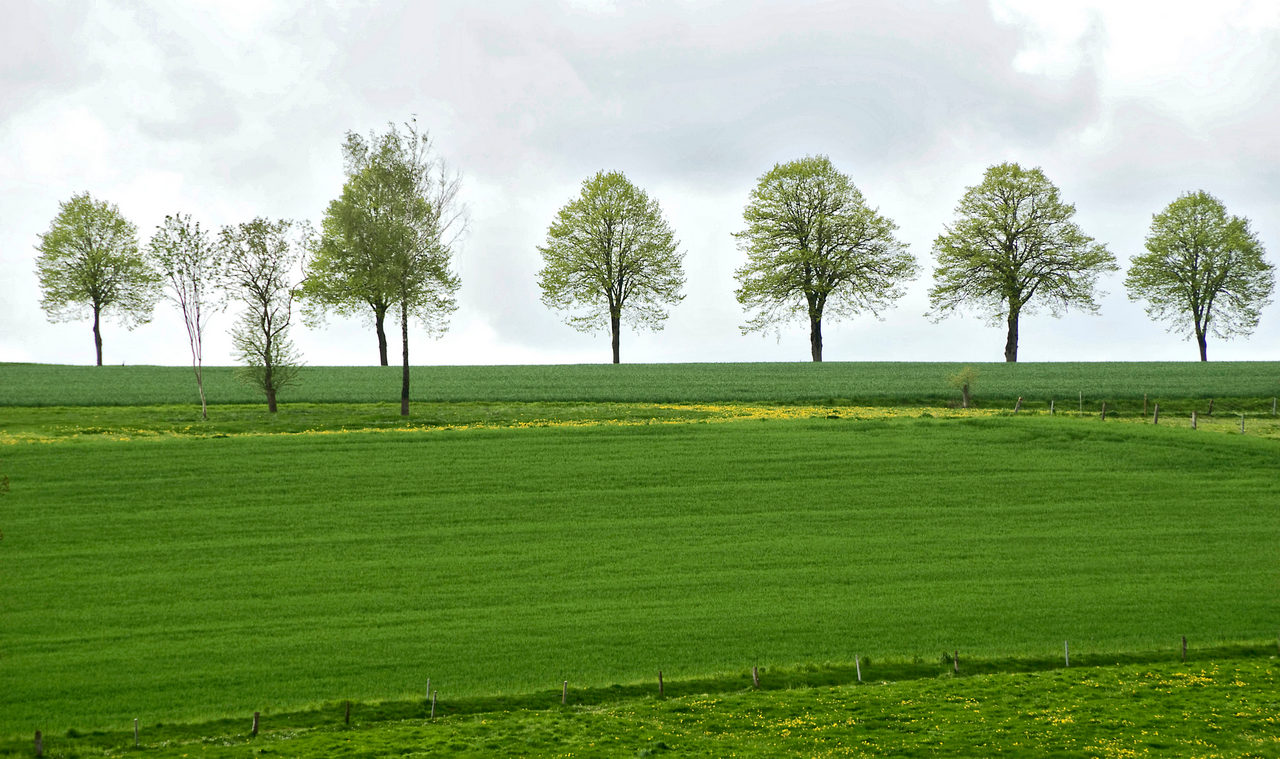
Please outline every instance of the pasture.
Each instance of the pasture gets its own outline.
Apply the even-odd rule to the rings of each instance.
[[[728,423],[218,436],[71,437],[5,445],[0,457],[13,489],[4,499],[3,658],[6,696],[0,735],[30,738],[30,730],[115,729],[141,715],[145,723],[207,720],[260,710],[269,715],[338,699],[420,699],[428,677],[446,698],[529,693],[569,680],[582,688],[651,680],[659,668],[674,678],[823,662],[929,660],[956,648],[965,656],[1053,655],[1067,638],[1080,656],[1170,648],[1182,634],[1198,645],[1274,640],[1280,612],[1280,458],[1273,440],[1041,416],[1036,418],[758,419]]]
[[[1224,411],[1269,412],[1272,398],[1280,394],[1280,362],[971,363],[830,362],[826,363],[652,364],[545,366],[423,366],[411,368],[412,399],[417,402],[539,402],[700,403],[717,401],[945,406],[959,401],[959,392],[948,384],[948,377],[966,365],[979,370],[973,390],[977,407],[1009,407],[1021,395],[1027,408],[1044,408],[1055,398],[1059,408],[1075,409],[1082,399],[1087,409],[1096,410],[1103,400],[1114,410],[1135,411],[1144,397],[1188,411],[1214,397]],[[79,366],[0,364],[0,406],[79,406],[199,404],[190,367]],[[284,403],[370,403],[399,401],[401,368],[392,367],[303,367],[300,384],[281,393]],[[231,367],[206,367],[206,391],[211,404],[261,404],[262,397],[236,381]]]

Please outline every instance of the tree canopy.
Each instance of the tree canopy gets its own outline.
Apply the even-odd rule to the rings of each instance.
[[[1073,220],[1075,206],[1062,202],[1058,188],[1050,182],[1039,168],[1025,169],[1013,162],[988,167],[980,184],[967,189],[955,211],[956,218],[934,242],[933,251],[938,261],[929,295],[933,312],[940,316],[955,309],[971,307],[998,323],[1003,318],[1007,326],[1005,361],[1017,361],[1020,316],[1043,304],[1056,317],[1071,306],[1096,313],[1095,288],[1100,275],[1118,270],[1114,257],[1104,245],[1096,243]]]
[[[1124,282],[1131,300],[1146,300],[1145,310],[1153,320],[1170,322],[1169,330],[1184,332],[1197,341],[1201,361],[1207,361],[1207,335],[1223,338],[1250,334],[1257,326],[1262,308],[1269,304],[1274,285],[1274,267],[1264,259],[1264,249],[1246,218],[1229,215],[1220,200],[1205,191],[1187,192],[1155,214],[1145,243],[1148,253],[1133,257]]]
[[[667,308],[683,300],[683,255],[657,201],[629,181],[623,173],[602,171],[582,182],[580,195],[561,208],[548,230],[545,244],[539,248],[544,264],[537,277],[545,306],[568,312],[566,323],[584,333],[606,328],[611,332],[613,364],[620,362],[620,333],[622,324],[659,330],[668,315]]]
[[[101,316],[114,316],[127,330],[149,321],[158,297],[159,279],[139,251],[136,227],[123,216],[113,203],[94,200],[86,191],[61,204],[48,232],[40,236],[36,269],[42,292],[41,305],[52,322],[79,320],[87,314],[92,316],[96,363],[102,366]]]
[[[738,302],[752,314],[742,332],[761,331],[795,318],[809,321],[811,357],[814,362],[822,361],[822,324],[824,317],[851,317],[864,311],[877,315],[903,295],[903,283],[917,276],[918,267],[904,244],[895,237],[896,224],[871,207],[849,177],[837,170],[826,156],[812,156],[775,166],[760,178],[743,212],[746,228],[734,235],[748,262],[736,271]]]

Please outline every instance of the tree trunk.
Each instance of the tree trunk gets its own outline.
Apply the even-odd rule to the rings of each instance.
[[[102,340],[100,330],[100,307],[94,303],[93,312],[93,330],[96,353],[96,366],[102,366]]]
[[[403,299],[401,303],[402,343],[402,355],[403,359],[402,372],[401,405],[401,417],[409,417],[410,370],[409,361],[408,316],[407,299]]]
[[[811,357],[813,362],[822,362],[822,349],[821,316],[815,317],[811,316],[811,332],[810,336],[811,350]]]
[[[387,308],[384,304],[382,307],[374,306],[375,316],[375,326],[378,342],[380,366],[389,366],[388,355],[388,343],[384,325]]]
[[[276,393],[275,387],[269,385],[266,389],[266,393],[269,412],[273,414],[278,412]]]
[[[620,315],[611,315],[612,345],[612,361],[615,365],[620,363]]]
[[[202,419],[207,421],[207,403],[205,394],[203,389],[202,376],[202,368],[199,364],[195,364],[194,369],[201,403]]]
[[[1005,361],[1011,363],[1017,361],[1018,345],[1019,313],[1018,309],[1010,308],[1007,320],[1008,329],[1005,350]]]
[[[1202,329],[1197,328],[1196,332],[1196,336],[1200,354],[1200,360],[1203,362],[1207,362],[1207,342],[1206,335]]]

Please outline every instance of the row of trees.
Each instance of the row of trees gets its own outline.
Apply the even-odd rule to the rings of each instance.
[[[288,335],[298,298],[308,321],[321,322],[327,313],[369,316],[376,331],[381,365],[388,365],[387,315],[399,321],[402,359],[401,410],[407,416],[409,392],[409,323],[416,320],[429,332],[445,331],[461,283],[450,267],[454,245],[466,227],[466,211],[459,199],[460,180],[433,151],[428,136],[411,123],[366,137],[351,132],[342,146],[346,179],[341,195],[329,203],[318,233],[305,223],[258,219],[210,233],[186,215],[168,216],[143,251],[135,228],[114,206],[81,193],[64,204],[37,246],[43,309],[55,321],[92,315],[97,364],[102,365],[101,317],[112,312],[128,328],[147,321],[162,292],[183,313],[203,408],[202,335],[209,318],[233,300],[243,307],[231,335],[246,378],[263,390],[273,412],[277,391],[292,379],[299,359]],[[744,229],[733,234],[747,261],[736,272],[736,296],[748,316],[742,332],[767,331],[793,319],[809,322],[811,359],[822,361],[822,320],[880,313],[897,301],[920,268],[896,234],[897,225],[870,206],[858,188],[823,155],[776,165],[759,179],[744,209]],[[969,308],[1007,326],[1005,359],[1016,362],[1019,318],[1042,307],[1057,316],[1070,307],[1097,312],[1096,285],[1100,275],[1118,270],[1114,256],[1073,222],[1075,210],[1041,171],[1007,163],[988,168],[981,183],[966,190],[951,222],[932,244],[937,263],[929,295],[934,319]],[[621,325],[661,330],[670,307],[684,299],[683,253],[658,203],[619,172],[601,172],[583,182],[578,196],[562,207],[547,230],[538,282],[544,305],[565,312],[567,324],[584,331],[609,330],[614,363],[620,362]],[[1252,332],[1274,289],[1274,271],[1247,219],[1228,215],[1220,201],[1203,191],[1180,196],[1153,219],[1144,254],[1133,258],[1125,281],[1131,298],[1146,301],[1148,314],[1196,337],[1204,361],[1207,335],[1226,337]]]
[[[737,299],[749,316],[742,332],[766,331],[793,319],[809,323],[811,360],[822,361],[822,320],[883,311],[903,295],[905,283],[918,276],[919,266],[896,235],[897,225],[870,206],[851,180],[822,155],[776,165],[759,179],[744,210],[745,228],[734,235],[747,260],[735,273]],[[1043,307],[1056,317],[1071,307],[1097,313],[1098,277],[1119,270],[1114,255],[1074,223],[1075,210],[1040,170],[1007,163],[989,167],[979,185],[967,188],[950,223],[932,244],[937,263],[929,296],[934,319],[969,308],[1006,327],[1005,361],[1017,361],[1020,318]],[[565,206],[549,229],[539,281],[546,306],[577,310],[568,323],[585,330],[611,326],[614,363],[619,361],[619,322],[660,328],[668,307],[681,301],[682,256],[657,204],[618,173],[601,173],[583,183],[580,196]],[[1185,193],[1154,217],[1143,254],[1133,258],[1125,282],[1130,299],[1145,301],[1148,315],[1196,338],[1202,361],[1207,359],[1207,335],[1226,338],[1252,333],[1274,289],[1274,270],[1247,219],[1228,215],[1222,203],[1204,191]]]

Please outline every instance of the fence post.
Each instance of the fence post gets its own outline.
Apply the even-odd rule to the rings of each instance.
[[[1197,414],[1194,409],[1191,413],[1191,429],[1197,429]]]
[[[1106,403],[1102,401],[1101,410],[1101,418],[1104,422],[1106,418]]]
[[[1053,415],[1055,414],[1055,402],[1052,398],[1050,404],[1050,414]]]
[[[1153,425],[1158,424],[1159,416],[1159,407],[1157,402],[1154,406],[1153,421]]]
[[[1208,407],[1206,415],[1212,416],[1213,412],[1213,408],[1214,400],[1210,398],[1208,403]]]
[[[660,698],[664,696],[664,690],[663,675],[661,670],[659,670],[658,675],[659,690],[659,694]]]
[[[562,705],[567,704],[567,680],[564,680],[562,688]]]
[[[958,649],[954,651],[953,659],[953,663],[954,673],[958,675]]]
[[[1068,667],[1070,666],[1069,659],[1069,641],[1064,641],[1064,656],[1065,666]]]
[[[753,666],[752,672],[753,686],[754,688],[758,689],[759,687],[758,666]]]
[[[43,740],[41,730],[36,730],[34,738],[34,751],[36,757],[43,757]]]
[[[1186,662],[1187,650],[1187,640],[1186,636],[1182,636],[1182,662]]]
[[[255,711],[253,715],[253,720],[251,734],[253,736],[257,736],[259,731],[260,713],[261,712]]]
[[[350,726],[351,704],[351,700],[346,700],[345,715],[344,721],[346,725]]]
[[[134,726],[135,748],[136,750],[139,746],[139,722],[138,718],[134,718]]]
[[[1022,396],[1018,396],[1015,406],[1012,413],[1019,413],[1022,401]]]
[[[1245,434],[1245,416],[1242,412],[1240,415],[1240,432],[1242,435]]]
[[[859,657],[855,654],[855,665],[857,676],[857,680],[860,684],[862,681],[860,667],[860,662]]]

